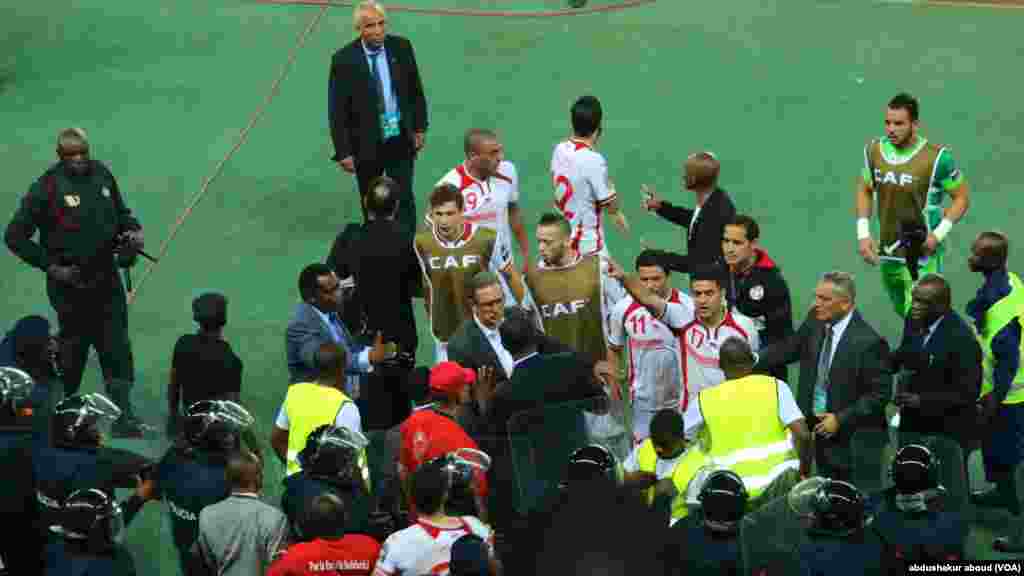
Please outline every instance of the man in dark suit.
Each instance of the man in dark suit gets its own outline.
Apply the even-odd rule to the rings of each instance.
[[[717,185],[720,168],[719,160],[711,152],[699,152],[689,156],[684,164],[684,187],[696,195],[696,209],[678,207],[658,198],[653,191],[644,186],[645,197],[642,202],[645,209],[656,213],[661,217],[687,229],[687,251],[685,255],[662,252],[663,260],[671,271],[687,273],[699,262],[724,261],[722,246],[724,228],[736,215],[736,209],[728,193]]]
[[[537,410],[557,404],[607,397],[599,380],[609,369],[606,362],[593,363],[573,353],[540,354],[538,350],[540,339],[536,328],[525,313],[517,313],[506,318],[500,327],[501,338],[514,360],[512,378],[497,386],[493,392],[483,391],[486,429],[478,439],[485,452],[492,456],[492,467],[489,473],[489,480],[492,487],[489,509],[496,525],[516,517],[517,487],[513,467],[510,434],[524,435],[530,430],[520,418],[510,423],[513,417],[524,412]],[[570,417],[554,423],[555,418],[546,418],[542,423],[549,439],[560,445],[544,444],[544,461],[557,464],[559,472],[569,454],[582,439],[578,425],[582,423],[583,407],[578,410],[578,418]],[[575,412],[569,409],[550,413],[560,417]],[[551,434],[556,428],[566,434]],[[534,468],[544,468],[539,461]],[[525,442],[534,442],[526,437]]]
[[[349,224],[336,238],[326,262],[341,277],[354,277],[354,294],[344,304],[344,323],[356,330],[355,337],[365,344],[370,334],[382,333],[385,340],[398,345],[398,362],[374,367],[356,402],[362,418],[363,427],[370,442],[367,453],[375,495],[382,496],[380,506],[387,510],[398,498],[398,472],[394,464],[398,456],[399,426],[411,413],[412,401],[408,377],[414,366],[418,342],[412,298],[420,294],[422,273],[411,242],[395,218],[400,204],[398,183],[386,176],[379,176],[371,183],[369,192],[363,196],[367,217],[366,224]]]
[[[960,443],[966,454],[969,450],[976,418],[976,401],[979,395],[982,376],[982,356],[981,349],[971,329],[963,319],[951,309],[951,292],[948,282],[939,275],[929,274],[922,277],[912,290],[912,302],[903,340],[895,355],[897,363],[909,372],[909,376],[899,384],[894,403],[901,409],[899,425],[901,444],[905,444],[904,436],[921,435],[947,435]]]
[[[383,7],[375,1],[363,1],[354,9],[354,25],[359,37],[335,53],[331,63],[329,83],[329,123],[335,154],[332,158],[346,173],[355,173],[361,196],[367,194],[372,179],[385,173],[398,182],[400,188],[398,221],[411,238],[416,230],[416,209],[412,191],[414,158],[424,145],[427,126],[427,105],[412,45],[403,37],[386,34],[386,17]]]
[[[812,311],[796,333],[782,341],[761,350],[755,370],[764,372],[775,366],[800,361],[800,376],[797,402],[814,433],[817,475],[850,481],[854,464],[850,441],[855,431],[866,428],[886,429],[884,407],[891,393],[891,376],[887,368],[889,352],[887,343],[861,316],[855,308],[856,291],[852,276],[842,272],[831,272],[824,275],[815,290],[815,303]]]

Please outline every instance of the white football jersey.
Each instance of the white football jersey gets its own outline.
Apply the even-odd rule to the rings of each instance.
[[[606,252],[602,219],[602,209],[616,198],[616,193],[609,180],[606,159],[584,143],[574,139],[569,139],[558,144],[553,151],[551,166],[555,205],[561,213],[571,223],[573,245],[581,254],[586,255],[596,252]]]
[[[684,388],[683,369],[684,355],[681,338],[682,331],[674,329],[663,321],[656,318],[646,307],[627,296],[616,304],[611,314],[609,344],[623,349],[629,343],[628,367],[628,375],[633,402],[646,410],[655,411],[662,409],[679,409]],[[669,298],[669,303],[675,303],[693,310],[694,306],[690,296],[676,289],[672,289]]]
[[[464,202],[464,213],[466,220],[497,232],[499,246],[506,248],[508,253],[512,254],[512,234],[509,221],[508,206],[519,202],[518,178],[515,166],[510,161],[502,161],[498,166],[496,174],[485,181],[478,180],[472,176],[464,163],[457,166],[445,174],[438,184],[449,184],[455,187],[462,193]],[[429,210],[426,219],[430,222]]]
[[[487,543],[490,552],[493,557],[494,538],[492,530],[477,518],[469,516],[459,518],[462,526],[454,528],[441,528],[420,519],[416,524],[394,533],[385,540],[372,576],[421,576],[425,575],[448,576],[451,557],[451,548],[455,541],[467,534],[475,534]]]
[[[708,329],[696,317],[692,302],[689,306],[682,303],[669,303],[662,321],[681,332],[685,365],[683,376],[686,393],[680,400],[680,409],[685,411],[690,402],[696,402],[696,397],[700,390],[718,385],[726,379],[719,365],[719,350],[721,343],[730,337],[736,336],[747,340],[755,354],[759,349],[759,338],[754,321],[733,309],[728,310],[722,323],[716,329]]]

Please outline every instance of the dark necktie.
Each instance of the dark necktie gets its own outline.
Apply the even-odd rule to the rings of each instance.
[[[370,72],[373,79],[376,92],[378,112],[383,113],[385,110],[384,86],[378,70],[378,58],[384,55],[381,49],[373,52],[368,53],[370,64]]]
[[[831,362],[831,356],[833,337],[833,326],[830,322],[825,325],[825,333],[819,355],[817,377],[817,386],[823,389],[827,389],[829,382],[829,374]]]

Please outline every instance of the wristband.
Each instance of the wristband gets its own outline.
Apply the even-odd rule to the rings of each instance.
[[[948,218],[944,218],[941,222],[932,232],[935,236],[939,242],[942,242],[952,228],[953,224]]]
[[[858,240],[861,240],[870,238],[870,223],[868,218],[861,217],[857,219],[857,236]]]

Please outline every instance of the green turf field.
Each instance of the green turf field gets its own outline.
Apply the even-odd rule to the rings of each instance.
[[[949,236],[947,263],[957,308],[961,310],[980,282],[966,270],[966,251],[975,233],[995,226],[1014,234],[1022,218],[1016,161],[1024,152],[1017,42],[1024,12],[1009,9],[928,8],[836,0],[691,2],[664,0],[624,10],[563,17],[444,16],[392,11],[391,30],[412,38],[427,88],[431,125],[427,146],[415,167],[419,208],[433,182],[461,159],[461,132],[473,126],[498,128],[520,173],[525,219],[531,224],[551,205],[547,171],[552,145],[568,132],[568,106],[581,93],[598,94],[605,107],[605,136],[601,143],[634,231],[630,239],[609,231],[612,253],[627,264],[639,252],[641,238],[653,246],[682,249],[681,230],[641,211],[639,185],[648,182],[669,200],[691,201],[678,193],[678,162],[693,150],[711,149],[723,159],[722,183],[742,210],[760,219],[764,244],[786,273],[798,312],[807,309],[817,274],[838,267],[858,274],[861,311],[892,341],[901,328],[881,290],[877,271],[865,267],[856,254],[852,193],[866,139],[881,134],[884,103],[897,91],[908,90],[920,97],[925,135],[952,146],[972,189],[972,210]],[[266,5],[240,1],[53,0],[0,5],[0,166],[5,190],[0,209],[5,222],[32,180],[54,160],[54,136],[63,126],[82,125],[91,135],[94,157],[107,161],[146,229],[148,251],[155,252],[266,97],[300,37],[321,11],[316,7]],[[166,376],[174,340],[192,327],[189,303],[202,289],[222,290],[231,300],[226,334],[245,363],[244,400],[259,418],[264,436],[286,388],[284,328],[297,295],[296,276],[305,263],[323,259],[337,230],[359,214],[351,180],[328,161],[331,150],[326,124],[326,78],[330,55],[352,38],[350,9],[331,7],[313,27],[272,104],[192,212],[129,311],[138,375],[135,397],[140,414],[155,423],[164,421]],[[21,315],[39,311],[55,319],[46,302],[43,276],[5,251],[0,266],[6,297],[0,306],[3,329]],[[163,506],[152,504],[128,533],[142,573],[175,573],[175,562]],[[418,0],[418,7],[523,12],[558,10],[558,1]],[[990,513],[972,537],[975,556],[989,557],[990,528],[1004,528],[1005,516]],[[281,468],[273,461],[267,468],[267,495],[276,501]],[[82,389],[100,389],[98,368],[93,365]],[[430,359],[429,339],[422,327],[421,362]],[[157,454],[162,441],[129,443]],[[1023,269],[1020,248],[1011,253],[1012,268]],[[591,8],[615,3],[591,0]]]

